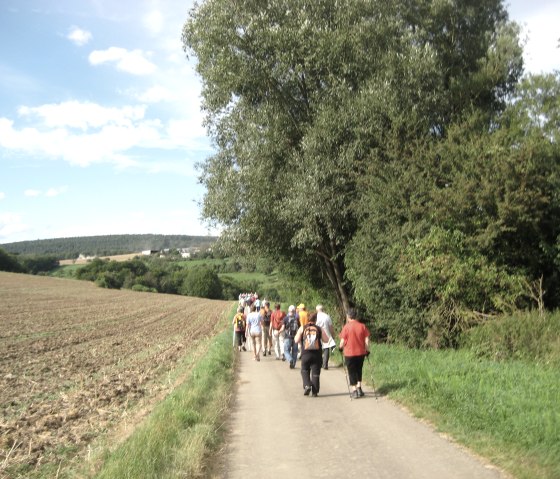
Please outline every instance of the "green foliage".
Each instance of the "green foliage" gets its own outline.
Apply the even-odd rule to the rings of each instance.
[[[155,293],[158,291],[154,288],[150,288],[141,284],[134,284],[130,289],[134,290],[132,291],[143,292],[151,292]]]
[[[49,272],[55,270],[59,265],[59,261],[55,256],[51,255],[19,255],[18,258],[25,272],[32,274],[36,274]]]
[[[517,26],[507,21],[507,13],[499,0],[478,0],[473,3],[405,1],[317,1],[285,0],[266,4],[217,0],[195,5],[182,33],[186,50],[197,56],[209,129],[219,150],[201,166],[201,179],[207,190],[203,205],[203,216],[226,227],[221,240],[234,252],[273,259],[278,266],[288,262],[303,271],[309,287],[320,290],[329,284],[340,308],[347,307],[352,299],[368,309],[368,316],[415,320],[383,332],[416,343],[425,341],[426,329],[423,308],[431,306],[401,292],[399,254],[409,243],[426,237],[432,225],[433,209],[445,184],[440,165],[450,161],[475,163],[480,154],[474,147],[460,158],[438,153],[438,143],[453,145],[449,131],[472,114],[479,119],[474,135],[492,130],[496,116],[503,111],[522,71],[522,55]],[[469,263],[476,265],[491,257],[488,250],[474,251],[475,258],[464,262],[461,274],[455,273],[458,284]],[[471,234],[448,222],[444,213],[434,224],[452,233],[458,231],[471,238]],[[457,180],[464,179],[457,173],[453,190],[464,191]],[[461,137],[459,147],[470,144]]]
[[[459,333],[481,317],[478,313],[497,313],[510,311],[512,307],[528,307],[527,286],[542,275],[545,292],[544,299],[549,307],[557,307],[559,300],[558,238],[560,234],[560,155],[557,142],[553,141],[551,126],[537,124],[524,104],[526,97],[539,96],[524,90],[534,83],[525,83],[518,93],[519,100],[494,117],[493,125],[489,125],[485,115],[476,112],[448,126],[446,137],[436,141],[423,141],[409,144],[409,151],[393,159],[376,177],[363,179],[367,192],[359,206],[363,216],[358,230],[347,249],[348,276],[354,287],[354,297],[373,316],[376,332],[379,336],[417,346],[424,344],[441,345],[454,344]],[[549,111],[543,118],[553,117]]]
[[[464,333],[461,339],[461,347],[470,350],[479,357],[501,360],[519,359],[532,362],[560,367],[560,311],[548,314],[541,314],[534,312],[519,313],[509,316],[502,317],[487,321],[483,324]]]
[[[480,319],[481,315],[476,313],[500,313],[513,310],[518,305],[524,291],[521,278],[509,274],[490,262],[478,252],[467,245],[466,237],[458,231],[452,232],[433,227],[426,236],[408,244],[401,253],[397,265],[396,284],[399,290],[408,301],[427,311],[425,318],[427,330],[426,337],[431,346],[452,346],[456,344],[457,337]]]
[[[60,265],[56,257],[51,255],[13,255],[0,248],[0,271],[16,272],[32,274],[40,274],[49,272],[54,270]]]
[[[189,270],[183,281],[183,283],[180,290],[181,294],[212,299],[222,299],[222,285],[218,276],[214,270],[209,268],[200,267]]]
[[[19,273],[20,272],[25,272],[22,266],[19,262],[16,256],[8,253],[3,249],[0,248],[0,271],[13,272]]]

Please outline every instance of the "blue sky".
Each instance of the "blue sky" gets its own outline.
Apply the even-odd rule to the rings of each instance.
[[[193,1],[187,0],[0,0],[0,244],[25,240],[110,234],[139,234],[143,233],[200,235],[216,234],[201,223],[199,207],[204,191],[198,183],[195,164],[211,154],[211,144],[205,133],[200,110],[200,83],[195,74],[193,60],[187,60],[181,45],[181,29]],[[525,51],[526,70],[536,73],[560,68],[559,38],[560,4],[557,0],[535,1],[515,0],[508,3],[511,17],[523,26],[528,39]]]

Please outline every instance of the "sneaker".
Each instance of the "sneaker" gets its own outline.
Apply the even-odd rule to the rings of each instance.
[[[267,355],[266,350],[263,354],[263,357],[266,357]]]
[[[246,351],[246,347],[244,346],[242,346],[242,351]]]
[[[311,386],[305,386],[304,389],[304,395],[307,396],[309,395],[312,389]]]
[[[282,355],[282,361],[285,361],[285,355]]]
[[[360,397],[358,392],[359,391],[355,390],[351,393],[351,398],[356,399],[354,398],[358,398]]]
[[[318,393],[314,392],[312,393],[312,397],[317,397],[318,395]]]
[[[294,369],[295,368],[295,364],[292,362],[290,362],[290,369]]]
[[[359,397],[363,397],[365,395],[361,387],[358,387],[357,389],[358,395]]]

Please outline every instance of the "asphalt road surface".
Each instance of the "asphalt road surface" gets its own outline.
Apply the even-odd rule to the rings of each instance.
[[[287,362],[277,361],[274,357],[262,357],[259,362],[253,360],[253,352],[241,352],[236,392],[228,425],[227,444],[223,454],[217,459],[219,463],[215,476],[232,479],[319,478],[462,479],[506,479],[506,475],[434,431],[432,427],[417,420],[385,397],[375,398],[371,387],[364,386],[365,397],[350,400],[343,368],[331,368],[321,372],[321,387],[318,397],[304,396],[299,361],[294,369],[290,369]]]

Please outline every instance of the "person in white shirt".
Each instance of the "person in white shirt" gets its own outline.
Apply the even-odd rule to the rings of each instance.
[[[319,304],[316,307],[317,316],[316,323],[328,336],[328,341],[323,342],[322,347],[322,368],[326,370],[328,369],[328,364],[330,356],[331,348],[335,347],[336,345],[334,338],[334,331],[332,321],[329,315],[323,311],[323,306]]]

